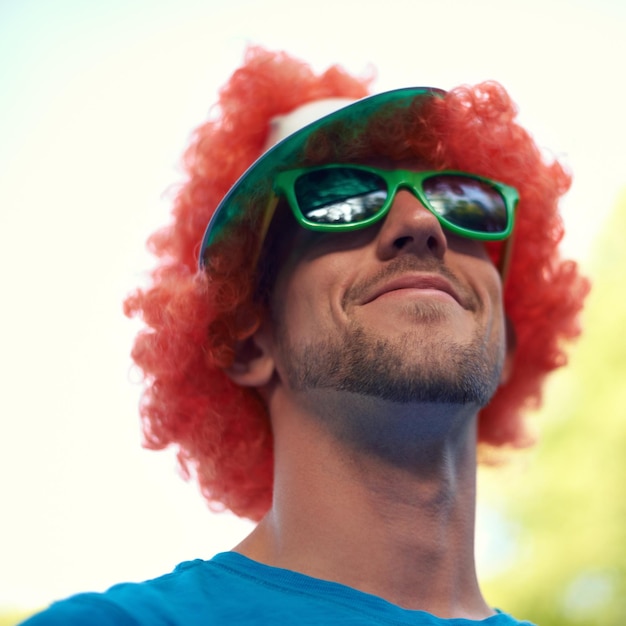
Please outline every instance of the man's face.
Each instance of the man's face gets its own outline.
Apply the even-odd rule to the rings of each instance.
[[[505,338],[500,279],[481,242],[455,236],[443,229],[437,220],[412,193],[403,190],[398,192],[389,213],[381,222],[364,230],[339,233],[317,233],[297,227],[288,253],[276,279],[271,304],[276,370],[281,381],[295,392],[313,389],[343,390],[397,402],[430,402],[485,405],[498,387],[505,354]]]

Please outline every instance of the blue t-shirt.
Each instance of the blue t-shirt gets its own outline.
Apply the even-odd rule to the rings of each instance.
[[[461,619],[441,619],[424,612],[404,609],[375,596],[335,583],[317,579],[287,570],[266,566],[234,552],[220,553],[209,561],[198,560],[182,563],[170,574],[141,583],[125,583],[116,585],[104,593],[82,593],[53,604],[48,609],[24,622],[23,626],[81,625],[96,626],[129,626],[148,625],[193,626],[222,625],[297,624],[301,626],[357,626],[376,625],[399,626],[531,626],[529,622],[520,622],[505,614],[499,613],[481,621]]]

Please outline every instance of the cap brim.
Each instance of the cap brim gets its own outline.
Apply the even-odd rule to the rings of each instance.
[[[318,119],[294,132],[268,150],[251,165],[237,181],[217,207],[208,225],[203,238],[199,256],[200,268],[204,265],[207,249],[218,240],[227,228],[250,209],[250,198],[259,196],[259,189],[266,188],[271,193],[271,184],[277,172],[286,168],[300,166],[308,139],[317,131],[331,124],[341,124],[347,129],[358,124],[361,128],[371,118],[389,106],[400,110],[413,105],[416,99],[427,101],[434,97],[441,98],[445,95],[445,91],[428,87],[412,87],[393,90],[370,96],[354,102]]]

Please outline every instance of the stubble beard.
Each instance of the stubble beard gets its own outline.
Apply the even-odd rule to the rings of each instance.
[[[290,386],[294,391],[325,389],[350,392],[396,403],[431,403],[484,406],[490,401],[498,386],[504,360],[504,351],[500,343],[491,342],[478,331],[468,343],[462,344],[428,331],[429,325],[440,318],[441,312],[435,306],[420,308],[419,328],[401,333],[392,338],[386,338],[375,335],[356,322],[350,323],[341,336],[324,338],[304,344],[291,341],[284,334],[281,340],[286,375]]]

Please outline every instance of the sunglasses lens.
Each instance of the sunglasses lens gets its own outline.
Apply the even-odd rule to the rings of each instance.
[[[431,205],[433,210],[441,217],[454,225],[471,231],[485,233],[499,233],[507,231],[508,219],[505,201],[499,191],[486,182],[470,177],[452,174],[434,175],[422,182],[423,190]]]
[[[313,170],[302,175],[295,181],[294,188],[300,210],[305,218],[310,222],[318,224],[352,224],[364,221],[376,214],[384,204],[387,198],[387,185],[384,179],[375,173],[348,167]]]

